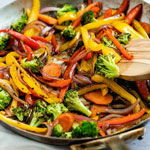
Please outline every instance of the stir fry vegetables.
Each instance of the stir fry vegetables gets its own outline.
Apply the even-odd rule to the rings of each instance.
[[[129,0],[123,0],[121,6],[116,10],[110,8],[103,10],[101,2],[93,2],[93,0],[89,0],[87,5],[78,8],[69,4],[64,4],[61,8],[54,7],[53,8],[48,7],[40,9],[40,0],[33,0],[33,5],[31,11],[26,8],[26,13],[21,16],[18,20],[11,25],[10,29],[1,29],[0,33],[4,33],[0,38],[0,119],[5,122],[19,128],[44,135],[70,139],[71,138],[97,137],[109,135],[126,129],[137,124],[143,115],[150,112],[150,80],[130,82],[119,79],[120,74],[118,64],[123,57],[129,61],[135,57],[127,51],[126,45],[134,38],[149,38],[150,26],[148,23],[142,22],[137,18],[142,9],[142,5],[140,3],[127,13]],[[56,11],[53,16],[46,12],[50,11]],[[136,89],[139,93],[135,93]]]

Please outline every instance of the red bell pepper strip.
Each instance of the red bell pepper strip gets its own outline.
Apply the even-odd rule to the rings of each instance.
[[[92,7],[99,7],[101,10],[102,4],[101,2],[95,2],[97,3],[93,3],[87,6],[81,13],[78,17],[73,23],[72,26],[75,27],[76,27],[80,24],[81,18],[84,14],[85,13],[90,10],[91,10]]]
[[[91,52],[90,52],[82,59],[91,59],[93,57],[93,53]]]
[[[33,105],[34,103],[34,102],[30,94],[26,94],[25,99],[28,104]]]
[[[88,0],[88,5],[92,4],[93,2],[93,0]]]
[[[125,49],[120,43],[112,34],[107,28],[105,31],[105,32],[109,39],[114,43],[117,48],[122,54],[125,58],[129,60],[133,59],[133,55],[129,54],[128,53]]]
[[[129,0],[124,0],[121,5],[119,9],[118,9],[114,15],[118,15],[119,14],[124,13],[127,8],[129,4]]]
[[[136,87],[137,87],[139,92],[142,97],[143,98],[145,99],[143,100],[147,100],[147,97],[150,96],[150,94],[146,84],[146,80],[142,80],[140,81],[136,81]]]
[[[100,9],[99,7],[91,7],[93,8],[89,9],[95,13],[97,13],[101,10]]]
[[[108,18],[112,16],[112,9],[110,8],[106,10],[105,9],[104,19]]]
[[[50,43],[49,42],[46,38],[39,36],[32,36],[31,38],[36,41],[38,40],[46,43]]]
[[[70,86],[66,86],[66,87],[61,88],[59,95],[59,98],[62,99],[63,99],[69,87]]]
[[[33,56],[34,56],[34,52],[32,50],[28,45],[24,45],[26,51],[28,55],[27,59],[28,61],[32,60]]]
[[[7,51],[1,50],[0,51],[0,56],[6,55],[7,53]]]
[[[118,125],[127,123],[135,120],[139,118],[145,114],[145,109],[144,107],[141,111],[127,116],[115,119],[104,121],[98,123],[98,127],[102,127],[104,125],[108,123],[108,124],[113,125]]]
[[[52,32],[52,44],[54,48],[55,52],[58,52],[57,46],[57,42],[54,34]]]
[[[131,10],[126,16],[125,19],[125,23],[129,24],[133,23],[132,22],[136,17],[139,13],[142,8],[142,4],[140,4],[138,5]]]
[[[22,34],[12,30],[8,29],[2,29],[1,31],[0,29],[0,33],[3,32],[5,32],[11,35],[17,39],[22,41],[27,45],[31,47],[31,48],[36,50],[36,49],[40,48],[40,46],[37,42],[30,38],[29,38]]]

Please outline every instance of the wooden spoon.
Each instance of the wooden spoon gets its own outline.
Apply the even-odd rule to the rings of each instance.
[[[119,65],[120,71],[120,78],[131,81],[141,80],[150,79],[150,39],[132,39],[128,45],[126,47],[129,52],[129,53],[134,55],[134,59],[130,61],[129,61],[124,58],[121,61],[118,65]]]

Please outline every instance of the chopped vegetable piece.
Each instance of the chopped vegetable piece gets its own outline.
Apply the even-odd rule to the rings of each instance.
[[[64,103],[70,111],[78,111],[88,116],[91,116],[91,111],[86,108],[81,101],[79,97],[78,92],[74,90],[75,91],[71,90],[67,92],[64,98]]]
[[[59,137],[63,134],[63,126],[62,128],[61,124],[57,124],[53,129],[52,134],[52,136]]]
[[[113,99],[113,97],[111,95],[107,94],[106,96],[102,96],[102,92],[98,90],[99,91],[96,91],[90,92],[84,95],[85,98],[91,102],[93,102],[95,104],[107,105],[111,103]]]
[[[0,50],[4,50],[8,44],[9,42],[9,36],[7,35],[3,36],[1,36],[0,39]]]
[[[16,22],[11,25],[11,26],[13,29],[14,30],[18,32],[22,32],[20,31],[26,26],[28,17],[26,16],[28,15],[24,14],[20,17],[22,18],[19,18]]]
[[[40,68],[44,67],[43,66],[42,62],[40,60],[40,58],[39,60],[36,56],[34,59],[30,61],[26,61],[27,59],[26,58],[22,59],[21,64],[23,68],[27,69],[27,68],[32,70],[34,73],[38,73]]]
[[[100,54],[98,57],[97,62],[95,64],[95,71],[99,74],[106,76],[104,77],[113,78],[117,78],[119,75],[119,68],[115,63],[115,57],[114,57],[110,55],[106,55],[104,56]]]
[[[11,102],[11,100],[12,100],[10,96],[4,89],[0,87],[0,111],[3,110],[8,107]]]
[[[98,130],[96,122],[92,121],[91,122],[85,121],[83,121],[81,125],[74,129],[73,129],[72,133],[72,137],[75,138],[90,137],[97,137],[99,133],[99,130]]]

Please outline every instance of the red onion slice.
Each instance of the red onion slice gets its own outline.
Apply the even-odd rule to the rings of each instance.
[[[138,98],[137,101],[133,104],[127,108],[123,109],[104,109],[102,110],[108,113],[118,114],[122,115],[129,114],[136,106],[140,101]]]
[[[82,75],[76,74],[75,77],[79,80],[83,82],[83,83],[92,84],[92,81],[87,77]]]
[[[113,114],[108,114],[110,115],[106,115],[105,117],[99,119],[98,122],[101,122],[113,119],[114,118],[119,118],[123,117],[123,115]]]
[[[95,121],[93,119],[80,115],[74,115],[74,119],[77,121],[85,121],[83,120],[90,121]]]
[[[16,46],[12,46],[12,49],[17,53],[23,57],[27,57],[27,54],[20,51]]]
[[[52,11],[57,11],[61,8],[55,7],[44,7],[46,8],[42,8],[39,12],[40,13],[46,13]]]

